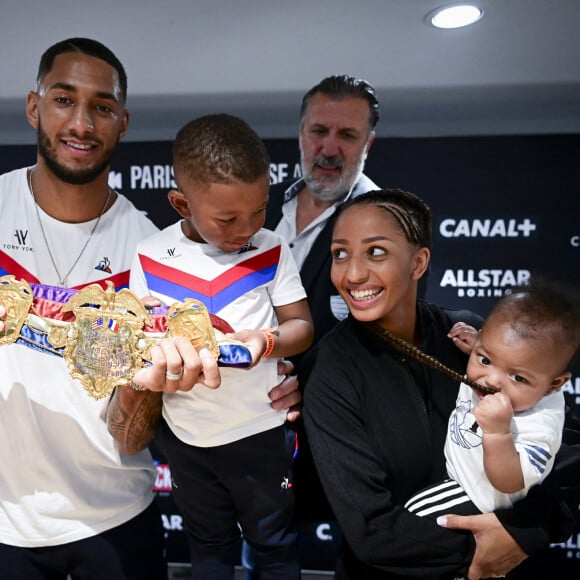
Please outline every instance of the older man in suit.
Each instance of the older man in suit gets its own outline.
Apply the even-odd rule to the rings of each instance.
[[[303,177],[297,181],[280,183],[271,187],[265,227],[273,229],[287,240],[300,271],[315,324],[315,342],[347,314],[347,309],[330,280],[331,257],[329,248],[336,208],[348,198],[379,187],[362,173],[367,156],[375,138],[374,130],[379,117],[379,105],[374,89],[368,82],[347,75],[327,77],[307,92],[301,101],[299,143]]]

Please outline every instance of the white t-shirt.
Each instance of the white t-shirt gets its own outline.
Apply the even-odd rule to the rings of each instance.
[[[298,197],[294,196],[282,206],[282,217],[275,229],[276,232],[291,244],[291,252],[299,268],[303,268],[302,267],[311,250],[314,243],[326,225],[329,218],[335,213],[338,202],[327,208],[311,222],[299,233],[296,232],[296,218]]]
[[[531,486],[540,483],[549,473],[561,443],[565,412],[565,405],[563,393],[558,391],[542,398],[531,410],[515,413],[512,422],[512,432],[524,479],[524,489],[514,494],[501,493],[493,487],[485,474],[483,458],[482,435],[481,429],[472,430],[475,420],[472,410],[479,400],[473,389],[463,383],[460,387],[455,409],[450,417],[445,449],[448,475],[462,486],[469,497],[482,513],[487,513],[499,508],[511,507],[513,503],[527,494]]]
[[[121,455],[102,417],[108,400],[92,400],[80,383],[70,378],[64,360],[20,345],[0,346],[0,466],[0,542],[14,546],[33,547],[58,545],[90,537],[126,522],[144,510],[153,500],[154,467],[148,451],[130,457]],[[40,229],[33,199],[27,185],[25,168],[0,175],[0,272],[44,284],[54,284],[58,281]],[[123,196],[119,196],[114,204],[103,216],[83,255],[69,277],[70,284],[77,286],[103,279],[110,279],[121,285],[128,282],[128,268],[138,240],[157,231],[156,227]],[[56,262],[62,272],[68,271],[88,237],[95,222],[66,224],[53,219],[40,210],[40,215]]]
[[[152,294],[168,306],[189,296],[202,301],[210,312],[222,318],[236,330],[269,328],[277,324],[274,307],[293,303],[306,297],[296,265],[285,242],[276,234],[262,228],[241,253],[226,253],[212,245],[194,242],[185,237],[179,221],[138,245],[138,255],[132,264],[130,288],[139,298]],[[217,389],[209,389],[199,383],[190,391],[163,395],[163,416],[176,436],[186,443],[201,447],[222,445],[279,426],[285,421],[286,411],[273,411],[267,392],[283,379],[277,375],[277,360],[268,358],[249,370],[221,367],[221,386]]]

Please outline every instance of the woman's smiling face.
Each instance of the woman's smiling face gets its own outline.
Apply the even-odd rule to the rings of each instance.
[[[375,321],[388,330],[396,328],[407,314],[415,311],[417,281],[422,275],[427,267],[429,259],[429,250],[409,242],[400,226],[391,213],[384,208],[374,204],[359,204],[346,209],[339,217],[335,226],[331,247],[332,259],[331,280],[347,304],[352,315],[359,321]]]

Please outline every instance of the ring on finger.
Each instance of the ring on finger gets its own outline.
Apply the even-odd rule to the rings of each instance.
[[[166,373],[166,378],[169,380],[173,381],[177,381],[181,379],[183,375],[183,367],[178,373],[174,373],[168,370]]]

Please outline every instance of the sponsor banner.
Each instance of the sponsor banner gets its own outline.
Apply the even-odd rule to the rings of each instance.
[[[451,308],[468,309],[485,316],[497,299],[538,272],[580,285],[580,214],[578,201],[580,192],[580,135],[543,135],[458,138],[377,138],[369,154],[364,172],[381,187],[397,187],[411,191],[424,199],[432,209],[433,219],[432,261],[425,285],[425,299]],[[171,166],[171,141],[144,143],[121,143],[113,160],[109,181],[112,187],[125,194],[161,228],[180,218],[167,201],[167,192],[176,186]],[[182,529],[182,521],[172,501],[170,471],[160,453],[153,452],[158,461],[156,490],[168,539],[168,554],[171,562],[188,562],[188,552]],[[580,525],[567,543],[555,545],[535,560],[526,578],[545,577],[554,570],[574,570],[561,578],[580,578]],[[301,557],[308,568],[331,570],[337,535],[332,523],[321,523],[304,527]],[[301,176],[297,139],[264,140],[271,156],[270,179],[274,184]],[[0,146],[0,173],[35,163],[35,146]],[[562,388],[574,412],[580,413],[580,363],[577,359],[572,367],[573,379]],[[14,232],[14,243],[23,244],[19,232]]]
[[[445,218],[440,221],[438,232],[443,238],[505,238],[530,237],[531,234],[537,230],[536,225],[527,218],[521,220],[517,219],[491,219]]]
[[[188,544],[184,532],[183,519],[176,506],[171,494],[162,493],[157,495],[157,502],[161,511],[162,523],[164,528],[165,536],[166,556],[169,563],[188,565],[190,561]]]
[[[155,461],[155,465],[157,472],[156,480],[153,489],[158,495],[163,494],[170,494],[172,490],[172,483],[170,469],[168,463],[161,463],[157,458]],[[160,454],[156,454],[156,458],[160,456]]]
[[[573,401],[574,404],[580,409],[580,376],[575,376],[562,387],[563,392],[567,394],[569,401]]]

